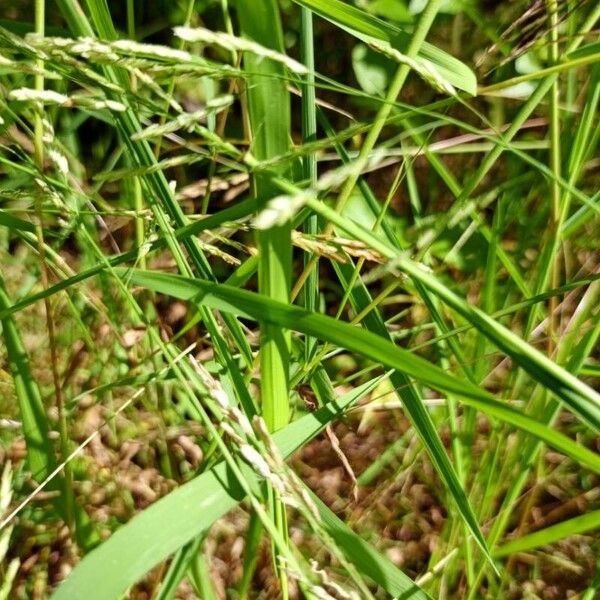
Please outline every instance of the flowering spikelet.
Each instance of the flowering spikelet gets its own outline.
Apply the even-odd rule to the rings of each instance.
[[[323,585],[335,592],[335,598],[340,598],[344,600],[360,600],[360,598],[355,591],[349,591],[343,588],[343,587],[332,580],[324,569],[319,569],[318,563],[313,559],[310,560],[311,569],[322,581]],[[329,598],[333,598],[322,588],[327,594]]]
[[[292,71],[299,74],[307,74],[308,70],[304,65],[283,54],[265,47],[252,41],[230,35],[225,33],[217,32],[202,28],[177,27],[173,29],[176,36],[188,42],[201,42],[207,44],[216,45],[230,51],[247,51],[266,58],[279,62],[283,64]]]
[[[205,107],[192,113],[183,113],[173,120],[163,124],[154,124],[139,132],[131,136],[132,140],[137,141],[166,135],[182,129],[187,130],[193,130],[196,124],[201,121],[206,119],[209,114],[219,112],[232,104],[234,99],[232,95],[224,95],[207,102]]]
[[[311,193],[304,193],[295,195],[281,195],[273,198],[268,202],[266,207],[257,215],[253,221],[253,225],[256,229],[265,230],[269,229],[275,226],[282,225],[291,220],[295,215],[306,203],[312,195]]]
[[[377,41],[373,41],[369,45],[375,50],[387,56],[400,63],[405,64],[411,68],[416,72],[428,83],[437,90],[452,96],[456,96],[456,90],[440,73],[432,62],[423,58],[414,59],[400,52],[387,43]]]
[[[167,59],[179,62],[187,62],[193,59],[192,55],[188,52],[161,45],[153,44],[145,44],[128,40],[119,40],[111,43],[111,49],[126,53],[138,55],[139,54],[160,59]]]
[[[19,88],[9,92],[9,96],[12,100],[37,102],[43,104],[53,104],[65,107],[81,107],[96,110],[107,109],[118,112],[122,112],[126,110],[126,106],[120,102],[103,98],[97,98],[75,94],[71,96],[67,96],[56,92],[52,90],[37,90],[29,88]]]
[[[68,96],[49,90],[37,90],[29,88],[18,88],[9,92],[9,98],[18,101],[31,101],[40,102],[46,104],[55,104],[63,106],[72,106],[72,101]]]

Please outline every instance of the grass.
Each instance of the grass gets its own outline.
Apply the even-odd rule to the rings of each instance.
[[[402,2],[345,2],[333,0],[175,2],[151,4],[38,0],[14,4],[0,28],[0,210],[2,381],[0,520],[0,598],[29,597],[281,598],[592,598],[597,593],[600,397],[598,390],[598,183],[599,8],[594,2],[455,6],[432,0],[412,14]],[[528,13],[517,36],[510,25]]]

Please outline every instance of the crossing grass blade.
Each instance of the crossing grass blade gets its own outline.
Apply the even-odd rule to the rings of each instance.
[[[177,229],[190,225],[180,206],[174,199],[174,195],[162,170],[156,168],[157,160],[148,142],[143,139],[137,142],[133,141],[134,136],[143,129],[132,106],[128,106],[126,111],[115,114],[115,125],[121,134],[122,140],[137,165],[150,169],[143,178],[144,184],[152,191],[151,198],[156,201],[151,204],[152,209],[163,234],[163,238],[175,257],[181,270],[189,274],[192,270],[173,236],[173,229],[168,226],[168,219],[171,218]],[[74,34],[82,36],[89,35],[93,28],[85,15],[74,0],[59,0],[58,4]],[[105,40],[116,40],[116,32],[106,2],[88,2],[94,25]],[[209,263],[194,237],[182,238],[195,272],[202,277],[214,279]],[[238,323],[226,317],[227,325],[247,360],[251,363],[251,351]],[[126,74],[115,68],[105,66],[105,71],[109,79],[127,89],[129,82]],[[213,332],[215,339],[219,339],[218,327],[212,315],[202,315]]]
[[[225,464],[220,463],[209,471],[200,475],[145,510],[116,532],[101,546],[84,558],[52,596],[53,600],[69,600],[80,595],[91,600],[119,597],[150,569],[206,530],[219,518],[236,506],[244,497],[243,491]],[[425,600],[429,598],[412,580],[342,523],[329,509],[319,502],[318,507],[329,533],[349,559],[355,561],[356,567],[391,595],[408,599]],[[342,414],[351,405],[374,388],[378,380],[362,385],[316,412],[300,418],[274,434],[273,438],[285,458],[306,443]],[[244,477],[256,487],[259,481],[253,471],[246,467]]]
[[[361,597],[499,597],[522,592],[559,548],[580,545],[573,532],[593,536],[600,523],[597,509],[535,532],[535,513],[547,509],[547,485],[558,485],[566,502],[577,497],[600,472],[594,438],[600,429],[600,396],[594,388],[600,326],[596,222],[600,205],[593,172],[600,135],[597,120],[600,45],[591,37],[600,18],[599,3],[542,2],[533,36],[548,43],[527,45],[523,31],[501,21],[511,10],[496,10],[493,25],[476,3],[447,9],[443,0],[427,0],[403,15],[399,2],[340,0],[184,0],[154,21],[155,7],[139,12],[133,0],[120,13],[109,0],[57,0],[52,20],[65,26],[42,33],[46,0],[35,0],[35,25],[18,2],[14,12],[23,22],[1,21],[0,76],[5,98],[0,107],[0,252],[4,261],[0,283],[0,333],[7,391],[1,428],[3,446],[23,437],[27,451],[13,484],[17,505],[2,536],[8,554],[23,559],[22,541],[43,539],[65,522],[79,561],[55,594],[59,599],[121,597],[152,587],[152,596],[166,600],[189,584],[199,597],[213,598],[209,559],[216,521],[249,510],[243,557],[233,557],[222,582],[243,600],[256,593],[256,569],[266,572],[284,600],[291,572],[308,598],[311,585],[356,587]],[[58,456],[67,456],[88,424],[88,409],[108,419],[92,433],[109,454],[108,480],[121,480],[123,442],[149,419],[161,427],[140,439],[140,460],[176,489],[144,511],[126,495],[126,525],[110,502],[100,544],[81,503],[107,483],[92,465],[98,448],[83,445],[62,474]],[[304,461],[329,442],[310,443],[325,426],[348,479],[357,480],[355,504],[346,498],[347,480],[328,490],[345,524],[307,489]],[[58,337],[40,345],[43,360],[50,347],[55,390],[64,390],[64,412],[59,410],[60,446],[54,441],[49,384],[27,354],[40,313],[32,304],[52,297]],[[420,509],[414,484],[425,488],[441,511],[408,524],[437,539],[417,560],[418,586],[390,562],[413,567],[413,544],[386,535]],[[265,452],[269,441],[240,418],[262,413],[284,456],[308,444],[305,454],[284,467]],[[244,466],[244,440],[280,471],[286,491]],[[275,211],[277,196],[299,201],[302,207],[272,228],[248,227],[249,218]],[[34,570],[18,573],[23,589],[50,594],[54,579],[39,580],[35,573],[52,567],[43,548]],[[353,48],[370,48],[359,77],[343,70]],[[577,573],[577,593],[591,600],[600,581]],[[179,427],[203,456],[180,460]],[[513,76],[513,61],[527,49],[528,72]],[[347,452],[359,414],[361,453]],[[209,390],[213,375],[235,413]],[[227,97],[225,111],[207,114],[211,99]],[[482,54],[481,87],[468,64]],[[583,546],[573,563],[584,566],[590,559]],[[260,550],[266,533],[275,563]],[[143,402],[121,403],[132,388]],[[287,517],[302,537],[287,537]],[[368,394],[369,405],[353,407],[360,394]],[[392,210],[408,197],[410,212]],[[130,331],[143,338],[128,349]],[[386,508],[395,522],[382,529]],[[70,500],[70,471],[78,501]],[[352,392],[336,401],[337,389]]]
[[[57,283],[45,290],[30,295],[0,310],[0,320],[22,310],[28,306],[71,287],[104,271],[111,267],[136,260],[142,249],[138,247],[125,252],[107,258],[105,262],[95,265]],[[179,240],[199,234],[203,231],[218,227],[224,223],[247,217],[255,212],[257,207],[256,199],[251,198],[240,202],[231,207],[222,210],[201,220],[172,231],[175,239]],[[148,252],[167,248],[167,241],[162,237],[148,245]]]
[[[571,409],[597,431],[600,431],[600,395],[580,380],[554,362],[518,336],[474,306],[468,304],[423,267],[372,234],[362,227],[334,211],[321,202],[310,199],[307,204],[316,212],[333,223],[346,233],[376,250],[386,257],[394,260],[399,268],[437,296],[447,305],[469,322],[531,376],[559,398]]]
[[[396,26],[350,4],[337,0],[292,0],[296,3],[311,10],[316,14],[328,20],[366,43],[373,40],[388,43],[395,49],[404,53],[410,44],[411,35]],[[472,95],[477,95],[477,84],[475,75],[467,65],[442,50],[424,41],[418,53],[418,57],[429,61],[434,64],[441,76],[455,87]]]
[[[510,541],[494,549],[493,554],[495,558],[502,558],[518,552],[526,552],[541,546],[555,543],[567,537],[575,535],[580,535],[597,530],[600,526],[600,510],[596,510],[579,516],[521,537]]]
[[[402,402],[404,409],[422,440],[426,440],[424,446],[439,475],[444,482],[449,495],[457,506],[465,527],[472,532],[479,544],[479,527],[471,506],[463,488],[456,469],[451,462],[414,381],[400,370],[395,370],[390,375],[390,381]],[[343,287],[350,290],[350,299],[355,313],[359,314],[372,303],[368,290],[359,281],[352,287],[350,283],[353,269],[351,264],[335,264],[334,268]],[[376,307],[368,313],[361,323],[369,331],[391,341],[391,337]]]
[[[468,403],[529,433],[576,460],[581,462],[596,472],[600,472],[600,457],[591,451],[541,423],[495,400],[492,395],[473,384],[444,371],[426,360],[407,351],[380,336],[318,313],[311,313],[301,308],[280,303],[255,293],[220,284],[215,284],[164,273],[121,269],[118,273],[131,284],[142,286],[151,290],[184,300],[193,300],[214,308],[259,321],[265,321],[327,341],[362,355],[376,362],[399,371],[435,389],[455,395],[463,402]]]

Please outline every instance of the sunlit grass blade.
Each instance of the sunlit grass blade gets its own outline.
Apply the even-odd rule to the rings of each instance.
[[[29,14],[22,2],[10,7],[17,20],[0,19],[0,361],[0,443],[16,474],[0,485],[0,573],[6,574],[0,593],[98,599],[145,595],[162,600],[190,594],[209,600],[230,595],[245,600],[264,593],[288,597],[502,598],[544,592],[549,564],[559,593],[595,598],[600,580],[592,575],[593,538],[600,525],[593,482],[600,474],[596,438],[600,428],[597,351],[600,335],[600,273],[596,254],[600,196],[596,188],[600,86],[599,3],[544,0],[525,10],[432,0],[183,0],[168,6],[103,0],[34,0]]]
[[[600,395],[518,336],[474,306],[470,305],[422,267],[357,224],[345,218],[319,201],[309,200],[308,205],[319,214],[334,223],[342,230],[356,239],[362,241],[385,256],[395,261],[399,268],[423,285],[437,296],[448,306],[453,309],[509,356],[530,375],[562,400],[568,406],[600,432]]]
[[[337,0],[292,0],[311,10],[362,40],[366,42],[373,40],[387,42],[394,48],[401,52],[405,52],[411,42],[411,35],[388,22],[380,19],[350,4]],[[467,65],[433,45],[425,42],[418,53],[418,58],[430,61],[444,78],[454,86],[475,96],[477,87],[475,75]]]
[[[285,71],[281,63],[247,52],[243,56],[244,67],[252,74],[247,80],[245,92],[249,117],[252,154],[259,160],[265,160],[285,154],[289,148],[291,133],[290,99],[285,80]],[[261,377],[260,382],[262,415],[270,431],[276,431],[289,423],[289,374],[290,332],[266,322],[262,322],[260,328],[260,346],[259,357]],[[260,292],[270,298],[283,302],[288,302],[291,282],[292,255],[291,226],[290,222],[255,232],[258,252],[258,287]],[[251,3],[239,3],[237,8],[242,34],[249,39],[281,54],[285,53],[278,5],[272,0],[257,0]],[[267,200],[278,193],[271,181],[258,173],[253,178],[254,195],[259,201],[259,211],[265,208]],[[270,489],[273,518],[280,533],[287,539],[287,517],[285,507],[274,491]],[[284,600],[288,598],[288,576],[278,560],[274,544],[272,548],[275,568],[280,581],[280,592]],[[286,165],[280,165],[280,172],[286,171]]]
[[[290,122],[289,95],[285,82],[281,77],[285,74],[281,64],[246,52],[243,63],[254,74],[249,78],[246,91],[252,138],[252,152],[259,161],[286,154],[290,141]],[[265,324],[261,329],[261,393],[263,416],[270,429],[275,430],[287,424],[289,417],[288,397],[289,393],[288,373],[289,367],[289,334],[279,328]],[[259,256],[258,275],[260,293],[282,302],[288,301],[291,276],[291,225],[287,223],[264,230],[257,231],[256,237]],[[243,34],[254,41],[278,51],[283,51],[283,40],[278,10],[273,0],[261,0],[252,4],[240,3],[238,13]],[[258,201],[258,209],[263,209],[269,198],[277,195],[277,189],[259,173],[254,180],[254,193]]]
[[[83,559],[52,597],[55,600],[70,600],[74,595],[83,595],[90,600],[102,600],[106,598],[117,598],[154,566],[171,555],[189,541],[208,529],[215,521],[237,505],[244,497],[243,492],[225,464],[220,462],[216,467],[182,486],[141,513],[113,534],[111,538]],[[330,534],[350,558],[369,557],[355,566],[372,579],[391,595],[424,600],[428,597],[401,571],[342,524],[324,506],[320,505],[323,517],[327,521]],[[284,456],[290,455],[324,429],[327,424],[343,414],[344,410],[374,388],[378,380],[358,387],[332,404],[299,419],[274,434],[273,438]],[[245,467],[244,476],[258,486],[255,473]]]
[[[600,510],[596,510],[579,516],[510,541],[494,549],[493,554],[494,558],[502,558],[518,552],[526,552],[544,545],[552,544],[572,535],[579,535],[594,531],[600,527]]]
[[[466,380],[462,380],[376,334],[366,331],[324,315],[308,312],[299,307],[286,305],[252,292],[168,274],[135,270],[121,270],[120,274],[132,284],[142,286],[152,290],[185,300],[194,300],[214,308],[259,321],[265,321],[310,335],[348,349],[410,376],[436,389],[453,394],[460,399],[490,413],[535,436],[598,472],[600,468],[600,457],[556,431],[533,419],[495,400],[492,395]]]

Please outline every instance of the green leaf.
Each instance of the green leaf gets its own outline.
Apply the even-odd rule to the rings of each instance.
[[[600,527],[600,510],[596,510],[591,512],[568,520],[521,537],[511,541],[495,549],[493,553],[494,557],[499,558],[504,557],[519,552],[527,551],[543,545],[548,545],[573,535],[582,534],[592,531]]]
[[[217,520],[237,505],[243,498],[243,491],[225,464],[221,462],[212,469],[177,489],[145,510],[113,534],[111,538],[83,559],[51,598],[55,600],[69,600],[80,597],[89,600],[105,600],[119,597],[148,571],[208,528]],[[356,562],[356,567],[378,584],[389,594],[407,599],[424,600],[430,597],[388,560],[362,540],[336,517],[324,504],[318,503],[324,526],[348,558]],[[376,387],[378,379],[357,388],[330,404],[297,420],[274,434],[273,439],[286,458],[314,437],[361,397]],[[250,468],[244,468],[244,478],[258,486],[258,478]]]
[[[366,10],[372,14],[401,23],[410,23],[413,21],[413,17],[408,8],[403,0],[375,0],[366,5]]]
[[[567,54],[568,59],[573,60],[585,58],[590,58],[596,60],[600,57],[600,42],[594,42],[581,47],[574,51]]]
[[[53,447],[50,441],[48,423],[38,386],[31,375],[28,356],[24,348],[15,323],[13,317],[6,317],[1,320],[3,336],[8,357],[9,367],[13,378],[16,396],[23,425],[23,431],[27,446],[27,461],[33,477],[37,482],[41,482],[53,471],[56,466]],[[9,308],[11,304],[4,287],[4,283],[0,278],[0,310]]]
[[[381,43],[387,43],[394,49],[405,54],[411,38],[410,34],[395,26],[349,4],[336,0],[292,0],[296,3],[313,11],[367,44],[374,41]],[[474,73],[467,65],[431,44],[424,42],[418,53],[418,58],[427,60],[434,64],[441,76],[455,87],[473,95],[477,94],[477,82]]]
[[[194,301],[214,309],[232,313],[240,317],[268,322],[318,338],[355,352],[376,362],[399,371],[438,390],[455,395],[463,402],[472,405],[525,431],[600,474],[600,456],[536,420],[494,399],[492,395],[466,380],[462,380],[420,357],[369,331],[363,330],[325,315],[309,312],[299,307],[277,302],[255,293],[223,285],[170,274],[147,271],[118,269],[119,273],[131,283],[183,300]]]
[[[580,380],[478,308],[470,304],[447,287],[425,268],[359,225],[350,221],[320,201],[310,198],[306,204],[320,215],[333,223],[348,235],[363,242],[386,257],[395,261],[397,267],[431,292],[470,323],[531,376],[559,398],[594,429],[600,432],[600,395]]]
[[[389,82],[393,76],[395,71],[395,66],[393,62],[382,55],[373,51],[369,47],[364,44],[358,44],[353,48],[352,55],[352,61],[354,73],[359,84],[364,91],[370,95],[383,96],[388,87]]]
[[[10,229],[14,229],[19,230],[30,232],[32,233],[35,232],[35,228],[33,224],[29,222],[14,216],[10,214],[3,210],[0,210],[0,226],[4,226]]]
[[[284,154],[289,150],[291,134],[290,100],[282,64],[250,53],[244,53],[244,66],[250,73],[247,86],[248,109],[252,136],[251,153],[259,160],[271,159]],[[289,422],[289,356],[290,334],[265,322],[261,327],[260,340],[261,391],[262,413],[266,423],[271,431],[281,428]],[[280,301],[287,301],[289,297],[292,257],[291,226],[289,222],[269,229],[256,231],[256,240],[259,257],[258,270],[258,286],[261,293]],[[283,36],[277,4],[272,0],[256,0],[252,2],[238,2],[237,10],[243,35],[254,41],[279,52],[284,53]],[[279,193],[270,179],[259,173],[253,177],[253,191],[260,210],[264,209],[268,200]],[[287,166],[279,165],[279,172],[283,174]]]

